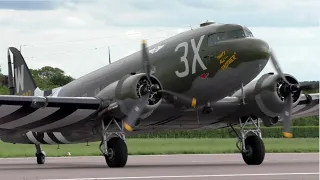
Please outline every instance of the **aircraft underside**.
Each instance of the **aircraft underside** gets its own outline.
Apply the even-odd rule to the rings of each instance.
[[[100,146],[101,153],[105,153],[103,149],[107,149],[111,147],[115,150],[124,152],[124,154],[117,158],[118,162],[112,161],[109,158],[113,152],[107,152],[110,154],[105,156],[106,161],[110,167],[116,167],[124,165],[127,160],[126,154],[127,150],[125,141],[121,140],[133,135],[168,130],[180,130],[203,129],[213,129],[229,127],[238,135],[238,141],[236,145],[242,154],[244,161],[248,164],[260,164],[263,160],[265,148],[261,139],[260,125],[261,121],[250,118],[240,120],[238,119],[229,119],[222,116],[213,116],[213,114],[221,114],[212,110],[211,114],[204,114],[199,110],[201,112],[185,112],[178,115],[174,115],[161,120],[160,114],[155,113],[154,117],[159,116],[153,120],[155,121],[142,121],[140,125],[134,131],[129,133],[124,131],[121,121],[111,120],[95,127],[88,125],[85,129],[82,125],[82,129],[78,123],[75,128],[72,124],[69,128],[61,132],[28,132],[13,130],[0,129],[1,137],[1,141],[12,143],[35,144],[37,151],[36,155],[38,164],[44,164],[46,154],[40,149],[40,144],[65,144],[91,142],[95,142],[101,140],[101,133],[104,132],[104,140],[108,142],[107,147],[102,142]],[[315,104],[310,106],[302,105],[296,106],[293,110],[293,119],[309,116],[318,115],[319,105]],[[256,127],[248,131],[244,131],[240,130],[240,134],[234,130],[233,126],[238,125],[242,128],[250,124],[254,124]],[[258,156],[254,151],[262,151],[263,156]],[[252,149],[252,146],[254,146],[259,149]]]
[[[198,113],[195,111],[190,111],[178,113],[174,113],[171,108],[167,107],[162,109],[162,111],[155,111],[151,117],[140,121],[140,124],[131,132],[123,132],[128,137],[133,136],[138,134],[158,132],[169,130],[189,130],[210,129],[227,128],[230,124],[239,125],[239,119],[226,116],[227,113],[233,114],[230,112],[223,112],[214,109],[210,114],[203,113],[202,109],[198,109]],[[84,120],[75,124],[72,124],[68,127],[53,132],[51,131],[37,132],[12,130],[8,129],[0,129],[0,136],[2,141],[10,143],[33,144],[68,144],[101,141],[101,124],[95,124],[88,120]],[[294,108],[292,116],[293,119],[318,115],[319,105],[315,103],[313,106],[299,105]],[[111,123],[108,128],[108,131],[113,132],[122,132],[119,128],[115,123]],[[170,114],[170,110],[172,114],[171,116],[163,116],[163,114]],[[122,125],[120,120],[117,125]]]

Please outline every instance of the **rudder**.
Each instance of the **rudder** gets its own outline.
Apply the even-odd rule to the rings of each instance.
[[[9,47],[8,50],[8,67],[9,65],[8,77],[9,79],[13,77],[13,82],[9,80],[9,89],[11,85],[13,88],[14,86],[14,91],[13,91],[15,95],[31,96],[35,95],[35,90],[38,89],[36,84],[28,67],[22,55],[18,49],[14,47]],[[13,65],[13,70],[12,72],[11,62]]]

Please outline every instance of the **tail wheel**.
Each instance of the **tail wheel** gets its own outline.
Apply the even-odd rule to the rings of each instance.
[[[261,138],[255,135],[249,135],[245,140],[245,147],[247,151],[246,152],[242,152],[242,156],[246,164],[251,165],[259,165],[263,162],[265,155],[265,147],[263,142]]]
[[[37,154],[36,155],[37,159],[37,163],[40,164],[44,164],[45,162],[45,155],[43,153],[39,153]]]
[[[114,137],[108,141],[108,154],[106,155],[104,155],[107,165],[112,168],[115,167],[124,167],[126,164],[128,156],[127,146],[126,143],[122,139],[118,137]]]

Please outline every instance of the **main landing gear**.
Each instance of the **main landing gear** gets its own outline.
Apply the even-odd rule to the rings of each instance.
[[[230,126],[233,131],[238,137],[238,141],[236,145],[242,154],[243,159],[247,165],[259,165],[263,162],[265,155],[265,147],[261,136],[260,123],[258,118],[256,122],[250,117],[246,119],[244,123],[243,124],[243,119],[240,119],[240,136],[237,132],[233,127],[231,124]],[[244,130],[245,126],[250,122],[252,122],[252,123],[256,128],[257,129]]]
[[[105,158],[107,165],[111,168],[123,167],[125,166],[127,162],[128,154],[127,146],[125,140],[125,135],[123,129],[123,123],[121,123],[121,127],[115,119],[112,119],[105,128],[105,123],[103,119],[102,122],[102,141],[100,144],[99,148],[101,152]],[[108,132],[108,129],[112,123],[120,130],[117,132]]]
[[[36,154],[35,155],[37,158],[37,163],[40,164],[44,164],[45,163],[45,159],[46,155],[44,151],[42,151],[40,145],[35,144],[36,150]]]

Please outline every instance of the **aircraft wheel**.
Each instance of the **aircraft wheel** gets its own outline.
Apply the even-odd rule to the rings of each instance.
[[[45,162],[45,154],[43,153],[37,153],[36,155],[37,159],[37,163],[40,164],[44,164]]]
[[[104,155],[106,162],[110,168],[123,167],[126,165],[127,159],[128,157],[127,146],[125,142],[125,141],[118,137],[114,137],[107,142],[108,150],[108,155]]]
[[[247,165],[259,165],[263,162],[265,155],[265,147],[263,142],[261,138],[255,135],[249,135],[245,140],[245,145],[247,152],[242,152],[242,156],[244,160]]]

